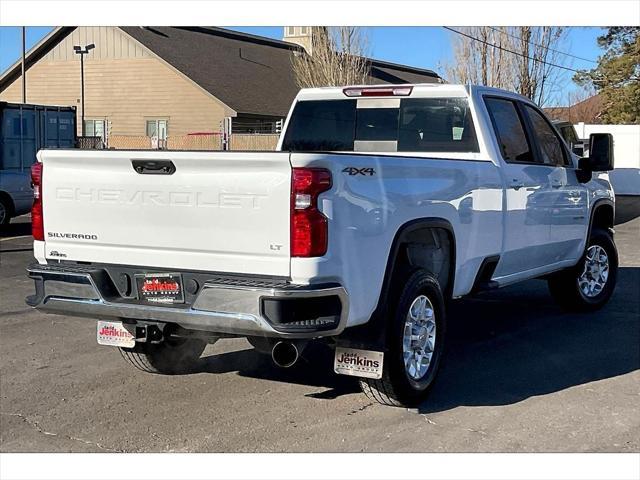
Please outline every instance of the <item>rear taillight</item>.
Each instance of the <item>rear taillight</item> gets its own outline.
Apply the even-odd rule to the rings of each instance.
[[[318,209],[318,198],[319,194],[330,189],[332,182],[331,174],[329,170],[317,168],[294,168],[292,174],[291,213],[291,256],[296,257],[313,257],[322,256],[327,252],[328,236],[328,226],[327,219]]]
[[[44,241],[43,211],[42,200],[42,183],[43,163],[37,162],[31,166],[31,178],[33,189],[33,201],[31,213],[32,231],[32,235],[35,240]]]

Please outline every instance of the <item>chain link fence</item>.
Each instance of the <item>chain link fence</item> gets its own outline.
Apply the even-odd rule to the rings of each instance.
[[[199,150],[218,151],[223,149],[223,135],[220,133],[213,133],[209,134],[192,134],[177,136],[169,136],[166,141],[166,148],[169,150]]]
[[[112,149],[152,149],[152,137],[140,135],[110,135],[107,140],[107,148]]]
[[[229,150],[269,151],[275,151],[279,138],[279,134],[238,134],[230,134]]]
[[[275,151],[280,134],[240,133],[234,133],[226,137],[227,141],[225,143],[225,135],[221,132],[213,133],[169,136],[165,139],[140,135],[109,135],[106,141],[99,137],[78,137],[77,147],[83,149],[146,150],[177,150],[210,151],[232,150],[241,151]]]
[[[101,137],[97,136],[82,136],[77,138],[76,144],[76,148],[83,149],[104,149],[105,145]]]

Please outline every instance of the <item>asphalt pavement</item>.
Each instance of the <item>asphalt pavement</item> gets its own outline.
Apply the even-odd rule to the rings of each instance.
[[[0,452],[521,452],[640,452],[640,218],[616,227],[621,266],[617,290],[607,307],[594,314],[566,314],[553,303],[544,281],[536,280],[454,303],[449,311],[450,345],[440,376],[428,401],[418,409],[391,408],[372,403],[359,391],[356,380],[332,374],[332,353],[320,345],[307,350],[297,366],[283,371],[252,349],[244,339],[222,340],[207,348],[196,373],[176,376],[151,375],[129,368],[116,349],[97,345],[95,321],[43,314],[26,306],[23,298],[33,292],[33,282],[25,276],[25,266],[32,261],[28,217],[22,217],[0,234]]]

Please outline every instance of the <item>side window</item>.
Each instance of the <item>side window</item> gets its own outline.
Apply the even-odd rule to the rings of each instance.
[[[560,129],[561,134],[564,139],[568,145],[573,145],[578,143],[579,141],[572,126],[565,126]]]
[[[510,100],[498,98],[486,98],[485,103],[490,115],[501,151],[504,160],[508,162],[519,162],[532,163],[534,159],[523,125],[514,103]]]
[[[542,163],[546,165],[565,165],[565,156],[561,141],[547,120],[535,109],[528,105],[523,105],[531,122],[536,140],[540,149]]]

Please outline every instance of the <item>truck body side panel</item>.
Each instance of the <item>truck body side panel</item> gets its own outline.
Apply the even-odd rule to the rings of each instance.
[[[490,161],[468,161],[455,159],[368,155],[292,153],[291,160],[294,167],[307,166],[328,168],[332,171],[334,184],[332,190],[321,195],[320,206],[329,220],[329,247],[327,255],[318,259],[292,258],[291,274],[294,282],[338,281],[345,286],[350,297],[349,326],[366,323],[378,303],[390,251],[396,233],[405,223],[422,218],[440,218],[449,222],[454,229],[456,242],[456,270],[453,296],[462,296],[470,291],[482,260],[489,256],[500,254],[502,246],[502,208],[503,196],[502,181],[497,167]],[[349,174],[356,170],[374,169],[372,174]]]

